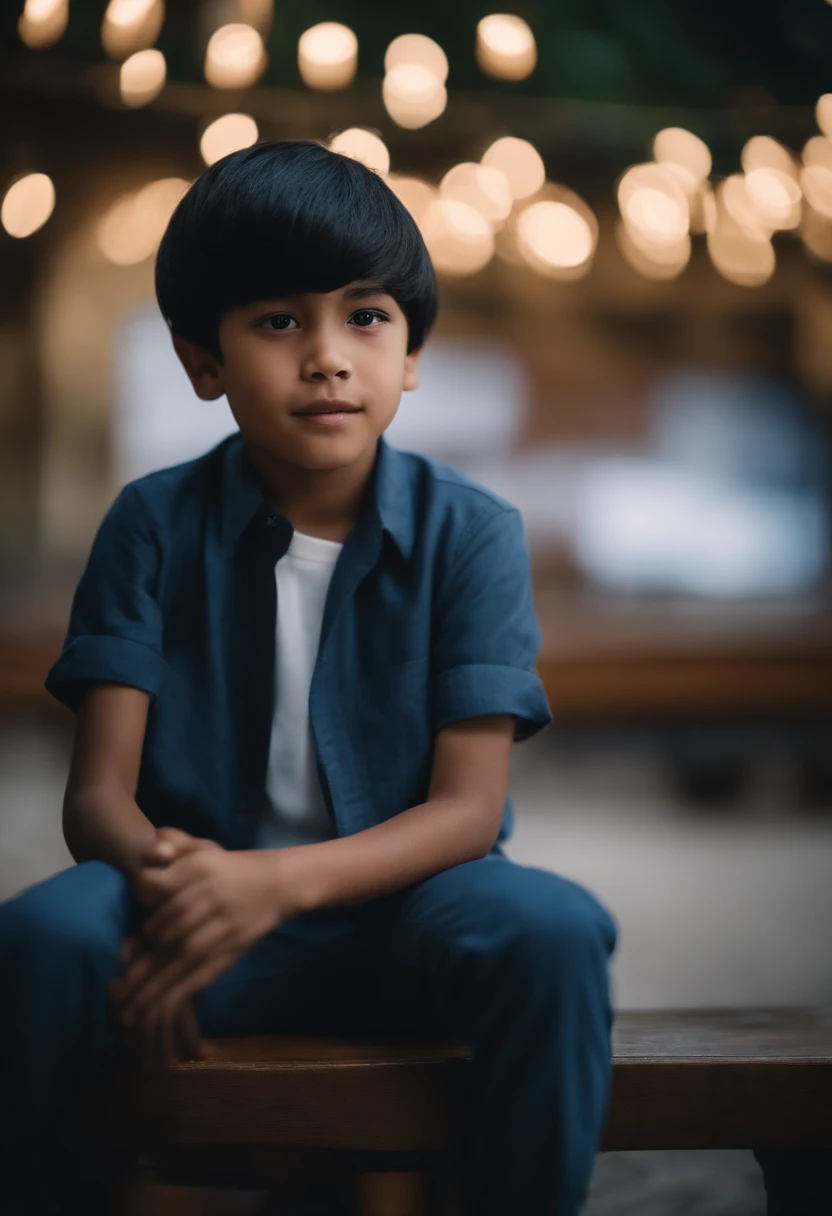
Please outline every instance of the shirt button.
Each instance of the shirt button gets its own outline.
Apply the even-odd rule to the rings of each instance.
[[[269,515],[266,520],[267,526],[272,527],[278,526],[277,525],[278,520],[276,515]]]

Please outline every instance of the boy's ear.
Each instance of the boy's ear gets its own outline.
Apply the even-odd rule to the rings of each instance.
[[[403,387],[404,390],[411,390],[417,388],[419,381],[418,376],[419,362],[424,348],[422,347],[407,354],[405,360],[405,369]]]
[[[222,396],[225,391],[222,376],[222,367],[214,355],[205,348],[174,334],[172,340],[174,348],[187,374],[198,397],[204,400],[214,400]]]

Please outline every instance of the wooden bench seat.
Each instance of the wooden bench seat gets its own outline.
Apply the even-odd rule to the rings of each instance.
[[[279,1037],[205,1040],[207,1059],[181,1064],[156,1074],[112,1073],[88,1092],[72,1124],[80,1153],[86,1148],[91,1173],[106,1161],[111,1170],[139,1169],[156,1181],[199,1186],[280,1187],[308,1171],[428,1171],[431,1212],[454,1212],[457,1133],[470,1061],[465,1044]],[[781,1010],[618,1013],[615,1024],[613,1091],[601,1149],[740,1148],[780,1151],[800,1151],[813,1162],[832,1148],[832,1010]]]

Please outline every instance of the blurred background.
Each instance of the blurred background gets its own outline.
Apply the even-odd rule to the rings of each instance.
[[[618,1008],[802,1004],[832,1000],[829,934],[832,905],[832,581],[830,577],[830,430],[832,401],[832,7],[825,0],[527,3],[496,12],[472,0],[418,5],[283,0],[8,0],[0,20],[0,900],[72,863],[59,826],[73,719],[43,691],[43,677],[61,648],[72,595],[98,524],[122,484],[144,472],[201,454],[235,427],[226,403],[197,401],[175,356],[153,295],[153,256],[170,213],[189,182],[218,157],[263,138],[314,138],[381,171],[421,226],[441,280],[442,304],[418,391],[406,394],[387,436],[393,445],[442,458],[517,504],[526,522],[543,643],[538,668],[555,716],[553,727],[514,751],[512,779],[517,825],[509,856],[583,881],[616,913],[621,937],[613,973]],[[600,1159],[588,1212],[753,1214],[765,1207],[750,1153],[627,1154]]]

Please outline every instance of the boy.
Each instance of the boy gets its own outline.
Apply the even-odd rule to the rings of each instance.
[[[606,1108],[610,1076],[608,962],[616,936],[611,917],[586,890],[547,871],[510,862],[501,849],[513,826],[508,787],[511,745],[547,727],[552,716],[534,666],[540,643],[521,516],[511,504],[443,463],[393,449],[383,438],[404,390],[417,387],[419,357],[437,308],[434,272],[416,224],[379,175],[311,141],[264,142],[218,161],[191,186],[171,219],[157,258],[156,293],[178,356],[199,398],[227,397],[240,431],[197,460],[152,474],[124,487],[100,527],[75,597],[65,649],[47,677],[47,688],[78,715],[63,821],[66,841],[77,863],[0,907],[4,1042],[15,1045],[6,1103],[17,1117],[0,1150],[16,1213],[40,1212],[39,1163],[53,1154],[58,1124],[99,1052],[126,1040],[149,1065],[200,1054],[200,1036],[282,1033],[455,1035],[472,1044],[472,1092],[463,1133],[464,1216],[570,1216],[584,1200]]]

